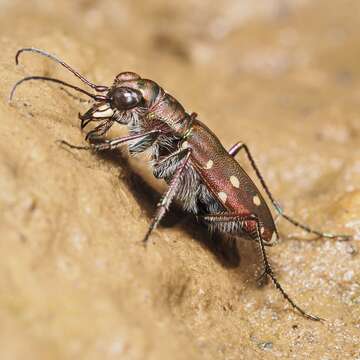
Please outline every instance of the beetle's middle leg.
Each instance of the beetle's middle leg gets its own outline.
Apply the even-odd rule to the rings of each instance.
[[[315,230],[306,225],[305,225],[294,219],[285,213],[282,209],[278,202],[275,200],[258,168],[252,155],[247,145],[239,141],[230,148],[228,153],[234,158],[241,150],[245,151],[248,159],[260,182],[262,186],[279,215],[295,226],[300,228],[304,230],[309,233],[325,238],[343,240],[347,240],[351,239],[351,235],[334,234]]]
[[[308,313],[295,303],[285,291],[275,276],[268,260],[264,242],[262,238],[261,231],[261,227],[257,216],[252,214],[248,215],[244,215],[233,213],[220,213],[218,214],[211,214],[202,216],[203,219],[209,222],[238,222],[242,224],[247,224],[252,223],[254,228],[254,232],[249,233],[258,243],[262,260],[263,266],[263,272],[260,278],[267,276],[271,279],[275,286],[280,292],[285,299],[291,304],[291,306],[301,313],[306,318],[317,321],[322,320],[322,319],[316,316],[308,314]]]
[[[171,204],[171,203],[174,198],[179,187],[181,178],[184,171],[189,161],[191,150],[185,150],[187,153],[184,159],[180,163],[175,172],[171,180],[170,181],[168,189],[159,202],[154,216],[152,220],[148,230],[143,240],[143,244],[146,245],[150,235],[157,226],[165,214]],[[181,154],[177,152],[174,154],[169,154],[168,158],[179,155]]]

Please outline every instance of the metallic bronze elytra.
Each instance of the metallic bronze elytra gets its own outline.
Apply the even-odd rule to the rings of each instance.
[[[93,94],[61,80],[43,76],[30,76],[19,80],[12,89],[10,95],[11,100],[18,85],[29,80],[44,80],[54,82],[69,87],[86,95],[93,99],[95,103],[85,114],[79,115],[82,130],[92,121],[99,124],[86,134],[86,139],[91,143],[87,146],[75,146],[65,141],[61,142],[73,148],[99,151],[113,149],[127,143],[131,155],[149,150],[154,177],[166,180],[169,186],[159,203],[143,242],[147,243],[150,235],[165,214],[174,198],[180,201],[184,209],[196,215],[213,230],[232,235],[246,237],[257,241],[263,264],[263,277],[268,276],[287,301],[305,317],[314,320],[322,320],[318,317],[308,314],[291,299],[281,286],[271,269],[265,249],[265,245],[272,245],[279,237],[271,212],[262,195],[252,180],[234,158],[240,150],[244,150],[264,190],[278,214],[294,225],[320,237],[345,240],[351,236],[325,233],[310,228],[293,219],[284,213],[270,192],[247,146],[241,142],[236,144],[227,152],[215,134],[197,119],[197,113],[188,114],[176,99],[166,92],[154,81],[142,78],[133,72],[123,72],[116,76],[112,86],[95,85],[54,55],[35,48],[23,48],[16,53],[16,64],[22,52],[34,52],[45,56],[60,64],[97,92]],[[129,127],[129,135],[110,139],[101,138],[107,133],[115,122]]]

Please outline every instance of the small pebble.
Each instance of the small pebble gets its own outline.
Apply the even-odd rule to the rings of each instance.
[[[258,348],[262,350],[271,350],[273,347],[273,343],[271,342],[261,342],[257,344]]]

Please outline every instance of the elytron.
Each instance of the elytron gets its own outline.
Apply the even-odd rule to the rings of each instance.
[[[22,52],[31,52],[46,56],[64,67],[97,93],[94,94],[61,80],[45,76],[31,76],[23,78],[16,83],[10,92],[10,101],[17,87],[23,82],[31,80],[40,80],[54,82],[82,93],[94,100],[93,106],[80,117],[82,130],[90,123],[96,123],[95,128],[87,133],[85,138],[90,144],[86,146],[78,146],[63,142],[72,148],[100,151],[114,149],[126,144],[131,155],[147,151],[150,155],[150,162],[154,176],[165,181],[168,185],[168,189],[160,200],[143,241],[146,244],[152,231],[156,228],[174,199],[178,200],[184,210],[194,214],[213,231],[255,240],[259,247],[263,269],[261,278],[269,277],[287,301],[306,318],[317,321],[322,319],[309,314],[294,302],[285,291],[273,273],[264,247],[272,245],[280,238],[270,209],[255,184],[235,159],[240,150],[244,151],[267,196],[278,214],[294,225],[312,234],[325,238],[346,240],[350,236],[320,232],[300,223],[284,213],[270,192],[246,144],[238,142],[227,151],[215,134],[198,119],[196,113],[188,113],[176,99],[165,91],[155,82],[141,77],[133,72],[122,72],[116,76],[111,86],[95,85],[63,61],[51,54],[35,48],[23,48],[16,53],[16,65]],[[129,135],[110,139],[104,137],[115,123],[128,126]]]

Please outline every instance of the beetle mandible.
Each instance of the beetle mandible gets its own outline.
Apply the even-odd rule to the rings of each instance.
[[[265,247],[274,244],[279,237],[270,209],[255,184],[234,158],[239,151],[244,151],[267,196],[278,214],[294,225],[310,233],[321,237],[333,239],[348,239],[350,236],[320,232],[298,222],[284,212],[275,200],[265,182],[246,144],[239,142],[226,151],[215,134],[198,119],[196,113],[187,113],[181,104],[152,80],[145,79],[132,72],[122,72],[116,76],[112,86],[95,85],[63,61],[48,52],[34,48],[21,48],[16,55],[16,65],[22,52],[33,52],[45,56],[63,66],[96,92],[95,94],[61,80],[45,76],[34,76],[24,77],[15,84],[10,93],[10,101],[18,85],[28,80],[41,80],[54,82],[73,89],[86,95],[94,100],[94,105],[83,115],[79,115],[82,129],[92,122],[99,123],[94,129],[88,132],[85,139],[89,141],[89,146],[77,146],[61,141],[72,148],[98,151],[112,149],[127,144],[130,154],[134,154],[149,150],[152,169],[155,177],[166,181],[168,188],[158,204],[148,230],[143,240],[145,245],[152,231],[156,228],[175,198],[180,202],[185,210],[196,215],[212,230],[256,240],[259,247],[263,266],[262,278],[269,277],[287,301],[306,318],[317,321],[322,319],[309,314],[294,302],[285,291],[275,276],[269,263]],[[129,128],[129,135],[110,139],[101,138],[107,133],[114,123],[125,125]]]

